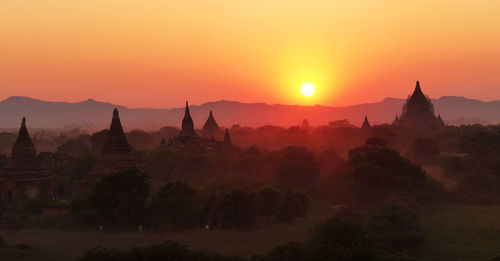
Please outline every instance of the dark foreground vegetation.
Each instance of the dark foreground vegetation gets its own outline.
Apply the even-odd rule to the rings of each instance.
[[[336,122],[322,128],[296,127],[288,129],[269,127],[255,129],[232,127],[233,142],[242,145],[253,141],[257,146],[241,146],[229,151],[212,152],[179,150],[173,147],[159,148],[155,142],[171,129],[165,128],[155,134],[138,131],[128,132],[128,139],[135,148],[134,155],[139,167],[107,175],[88,189],[80,189],[96,161],[106,131],[69,137],[38,138],[37,143],[59,144],[54,152],[41,153],[39,157],[58,175],[59,195],[70,207],[71,215],[52,217],[42,215],[44,206],[49,202],[25,200],[14,203],[11,210],[18,229],[53,229],[69,231],[97,231],[101,233],[176,233],[180,231],[235,231],[241,233],[273,226],[293,226],[308,218],[317,203],[335,210],[323,212],[312,232],[289,243],[253,255],[202,251],[202,247],[193,247],[184,240],[153,242],[149,246],[133,247],[91,248],[80,256],[80,260],[163,260],[174,257],[178,260],[438,260],[454,255],[455,260],[488,260],[500,255],[491,245],[499,244],[500,225],[494,222],[500,201],[500,127],[479,125],[415,131],[386,125],[374,126],[368,131],[363,131],[345,122]],[[44,248],[12,245],[7,240],[0,250],[0,257],[50,255]],[[457,229],[467,230],[470,225],[472,237],[479,242],[476,249],[467,249],[467,235],[457,233]],[[470,224],[489,215],[493,218],[485,226],[474,230]],[[459,242],[451,247],[455,251],[435,250],[433,243],[445,247],[454,240]],[[6,156],[0,158],[0,165],[5,162]]]

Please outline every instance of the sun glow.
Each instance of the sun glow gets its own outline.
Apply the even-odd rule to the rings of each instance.
[[[309,83],[303,83],[301,87],[301,93],[305,96],[312,96],[314,94],[315,90],[315,88],[313,84]]]

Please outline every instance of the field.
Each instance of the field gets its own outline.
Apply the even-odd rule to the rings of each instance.
[[[500,206],[441,206],[425,209],[422,214],[422,227],[426,241],[421,253],[424,260],[434,261],[443,260],[467,261],[470,260],[489,260],[494,257],[500,256]]]
[[[186,245],[192,249],[208,249],[225,255],[238,255],[248,257],[254,254],[263,254],[275,247],[291,241],[301,241],[308,238],[314,225],[324,220],[334,212],[333,208],[316,208],[308,218],[285,224],[270,224],[263,221],[258,223],[255,229],[238,231],[207,231],[202,229],[179,232],[154,233],[142,232],[113,233],[92,231],[83,232],[54,230],[37,230],[7,231],[1,232],[1,236],[11,245],[18,244],[26,244],[43,249],[43,255],[36,256],[38,261],[43,256],[48,260],[73,260],[82,255],[85,250],[97,246],[102,246],[118,248],[127,248],[133,246],[143,246],[161,243],[167,240],[174,240]],[[428,208],[422,211],[422,224],[426,242],[421,251],[422,260],[488,260],[496,256],[500,256],[500,206],[455,206],[447,205]]]

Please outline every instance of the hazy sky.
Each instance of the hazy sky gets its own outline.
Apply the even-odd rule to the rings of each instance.
[[[133,107],[161,107],[182,106],[187,98],[194,104],[223,99],[266,103],[344,105],[377,101],[386,97],[405,97],[412,92],[416,79],[420,80],[424,92],[432,97],[447,95],[464,96],[486,100],[500,99],[500,1],[488,0],[393,1],[261,0],[196,1],[192,0],[167,1],[95,0],[0,0],[0,99],[15,95],[58,101],[78,101],[92,98]],[[299,90],[302,82],[312,82],[316,87],[316,94],[309,98],[301,96]]]

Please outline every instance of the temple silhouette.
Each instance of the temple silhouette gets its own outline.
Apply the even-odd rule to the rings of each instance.
[[[361,128],[363,131],[367,131],[371,128],[371,124],[369,123],[368,118],[369,117],[365,116],[364,120],[361,126]]]
[[[223,141],[217,141],[215,138],[220,130],[211,109],[202,130],[202,136],[198,135],[194,129],[194,123],[190,114],[188,101],[186,101],[185,113],[182,122],[181,130],[178,136],[169,139],[167,147],[173,147],[179,149],[195,149],[205,151],[219,150],[231,148],[232,144],[230,138],[228,129],[226,129],[225,135]]]
[[[409,96],[401,112],[400,116],[396,115],[393,125],[397,125],[404,126],[410,128],[435,128],[442,127],[445,125],[440,115],[436,116],[435,112],[434,107],[429,97],[425,96],[421,89],[419,81],[417,81],[415,89],[412,95]]]
[[[131,153],[132,149],[129,144],[125,136],[121,123],[118,110],[115,108],[113,112],[112,120],[110,126],[105,142],[100,155],[95,165],[93,170],[89,175],[88,182],[93,182],[101,176],[110,173],[119,171],[123,169],[135,167],[136,163]]]
[[[23,117],[17,138],[12,148],[11,155],[6,165],[0,171],[0,199],[4,202],[10,202],[21,199],[30,199],[41,198],[48,199],[53,196],[53,179],[48,169],[37,157],[37,150],[32,142],[26,126],[26,119]]]

